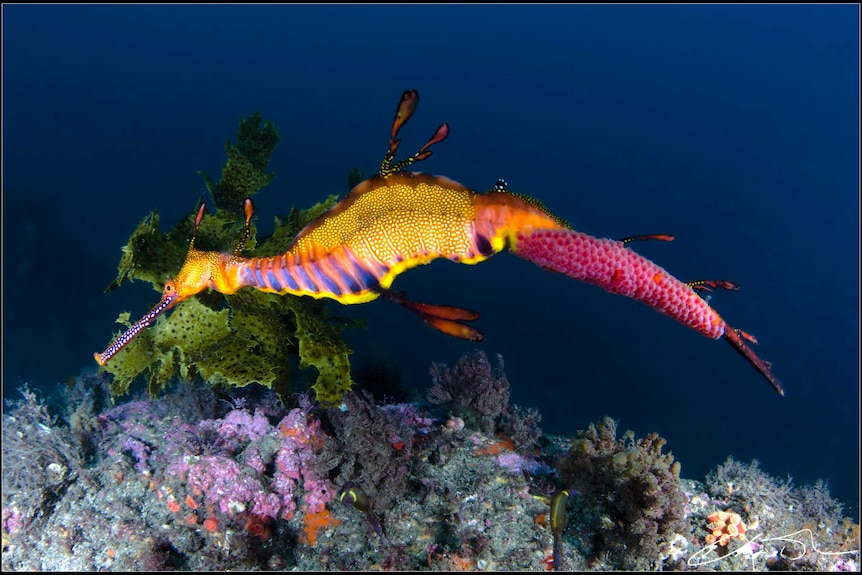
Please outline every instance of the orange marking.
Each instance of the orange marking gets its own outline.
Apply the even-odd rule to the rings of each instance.
[[[515,451],[515,446],[514,441],[510,438],[506,438],[495,442],[484,448],[479,449],[476,453],[479,455],[498,455],[505,451]]]
[[[448,564],[449,569],[455,571],[470,571],[475,570],[476,564],[474,560],[456,554],[456,555],[449,557]]]
[[[736,330],[740,335],[742,337],[747,340],[751,343],[756,345],[757,343],[758,345],[758,340],[753,335],[742,330]]]
[[[426,315],[427,314],[419,314],[429,326],[448,335],[461,339],[472,341],[480,341],[484,340],[484,336],[479,331],[472,327],[456,321]]]
[[[268,528],[269,517],[264,515],[250,515],[245,526],[249,533],[263,540],[267,540],[270,538],[271,534],[269,527]]]
[[[662,279],[662,275],[659,273],[655,273],[653,277],[653,281],[656,283],[661,283]]]
[[[319,530],[327,527],[340,525],[342,521],[334,518],[328,509],[324,509],[316,513],[307,512],[304,517],[304,523],[303,534],[301,538],[312,546],[316,545],[317,538]]]
[[[207,530],[212,532],[217,530],[219,526],[219,522],[217,518],[211,516],[204,520],[203,525]]]
[[[246,198],[243,203],[243,207],[245,220],[246,225],[248,225],[254,213],[254,207],[250,198]]]
[[[281,279],[285,264],[282,254],[278,254],[271,258],[271,263],[270,267],[280,284],[284,283]],[[286,286],[282,285],[281,287],[283,288]]]

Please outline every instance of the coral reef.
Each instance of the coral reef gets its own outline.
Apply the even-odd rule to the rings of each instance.
[[[489,435],[499,433],[511,440],[516,450],[522,453],[533,451],[542,433],[538,425],[542,417],[537,410],[509,404],[509,383],[504,372],[504,363],[501,355],[497,355],[496,367],[492,368],[485,351],[477,350],[461,357],[452,369],[445,364],[433,363],[430,369],[432,385],[426,392],[427,401],[448,410],[461,424],[478,429]]]
[[[738,514],[724,511],[718,511],[711,514],[707,517],[708,524],[707,527],[711,532],[704,537],[707,544],[716,544],[722,547],[727,546],[731,539],[738,539],[742,541],[746,540],[745,534],[746,529],[745,525]]]
[[[374,503],[374,508],[379,511],[385,511],[407,491],[406,479],[417,442],[421,442],[431,425],[431,419],[423,415],[411,404],[392,404],[381,407],[375,404],[370,394],[352,392],[344,395],[346,410],[330,409],[327,416],[333,431],[333,440],[328,442],[324,449],[325,467],[337,472],[336,482],[342,484],[349,482],[355,483]]]
[[[486,433],[493,434],[497,421],[508,404],[509,392],[509,383],[503,371],[503,358],[498,354],[496,369],[492,368],[485,351],[473,351],[461,358],[451,370],[444,364],[432,364],[430,371],[433,384],[426,394],[427,401],[435,405],[444,405],[456,415],[461,416],[470,427],[478,427]]]
[[[365,393],[349,392],[341,409],[327,408],[301,393],[286,408],[273,390],[259,385],[222,389],[196,382],[175,386],[156,398],[136,397],[115,406],[106,374],[96,373],[79,377],[58,402],[44,403],[28,390],[3,413],[2,570],[106,571],[153,570],[545,570],[555,564],[572,570],[633,568],[855,570],[859,561],[859,525],[840,516],[841,506],[830,497],[824,483],[796,489],[763,473],[757,465],[729,461],[710,473],[705,484],[675,476],[678,468],[654,434],[636,441],[632,433],[616,439],[616,424],[606,419],[573,439],[543,435],[530,454],[517,451],[513,439],[466,426],[447,426],[419,404],[377,404]],[[727,546],[705,541],[710,517],[735,525],[746,524],[747,541],[729,536]],[[561,499],[559,484],[573,485]],[[735,521],[730,509],[739,510],[740,522]]]
[[[696,536],[704,541],[705,546],[687,558],[688,565],[693,567],[721,565],[723,569],[815,570],[819,571],[842,570],[858,570],[860,536],[859,523],[842,516],[843,506],[829,495],[827,484],[821,481],[809,486],[794,487],[791,479],[779,480],[761,470],[758,462],[742,463],[730,458],[707,474],[705,484],[688,493],[689,506],[695,516],[705,516],[705,520],[727,518],[730,510],[738,510],[726,519],[732,523],[738,517],[740,525],[745,525],[745,536],[727,539],[726,546],[722,546],[722,537],[716,538],[711,526],[696,522]]]
[[[147,376],[151,396],[157,396],[173,378],[192,378],[199,375],[213,385],[242,386],[255,382],[273,388],[285,399],[290,398],[290,359],[299,357],[301,370],[312,366],[318,371],[311,387],[321,402],[337,405],[342,393],[351,388],[349,349],[340,335],[342,330],[352,324],[328,316],[325,303],[308,298],[281,297],[256,291],[246,291],[227,297],[213,292],[181,303],[167,316],[160,317],[153,326],[145,330],[103,368],[114,376],[112,387],[113,395],[124,395],[137,376]],[[202,219],[196,245],[221,250],[228,249],[241,235],[244,220],[239,212],[243,198],[253,195],[272,180],[275,174],[264,174],[270,156],[278,141],[278,133],[269,121],[264,123],[258,113],[240,121],[237,146],[226,143],[228,158],[218,185],[202,173],[218,209]],[[160,292],[166,279],[180,268],[184,260],[196,212],[192,212],[166,233],[159,231],[159,215],[153,211],[137,227],[123,250],[117,279],[108,287],[109,292],[128,280],[147,281]],[[327,200],[306,210],[293,209],[287,218],[276,218],[274,233],[256,244],[254,224],[246,247],[254,254],[270,255],[283,251],[299,230],[334,204],[337,196],[330,196]],[[128,328],[130,314],[122,313],[117,321]]]
[[[616,423],[609,417],[602,422],[578,433],[578,437],[572,441],[571,451],[559,464],[558,470],[563,485],[573,487],[579,494],[575,515],[580,516],[594,534],[592,540],[582,542],[594,562],[600,560],[613,568],[632,570],[654,568],[661,563],[661,548],[678,533],[688,533],[690,528],[685,520],[685,498],[680,488],[679,474],[680,466],[671,455],[661,453],[666,441],[654,433],[635,441],[633,432],[626,432],[621,440],[616,438]]]
[[[11,404],[11,409],[3,414],[2,437],[3,460],[2,471],[2,488],[4,501],[2,518],[4,531],[13,534],[19,530],[27,528],[49,514],[56,502],[61,499],[75,482],[83,466],[81,453],[69,428],[56,426],[54,417],[49,414],[46,406],[37,399],[36,394],[25,387],[21,389],[22,399]]]

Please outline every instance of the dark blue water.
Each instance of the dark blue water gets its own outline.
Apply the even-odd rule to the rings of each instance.
[[[644,233],[676,233],[675,243],[646,242],[634,247],[682,279],[729,279],[743,286],[738,293],[717,293],[711,303],[730,323],[759,337],[759,354],[772,361],[788,392],[783,399],[725,343],[709,340],[640,304],[541,270],[508,254],[473,268],[441,262],[402,275],[394,285],[419,299],[481,310],[485,350],[504,355],[515,402],[541,408],[545,432],[569,434],[608,414],[640,435],[657,430],[683,464],[683,475],[697,478],[730,455],[741,460],[759,459],[766,470],[800,484],[828,478],[834,495],[856,507],[859,476],[859,223],[858,6],[842,6],[444,6],[251,6],[3,6],[4,393],[25,381],[47,390],[92,364],[92,353],[107,345],[121,310],[142,315],[158,296],[146,286],[133,284],[103,295],[130,232],[149,210],[158,209],[165,229],[193,209],[205,189],[197,169],[217,175],[224,160],[223,142],[235,138],[238,118],[258,110],[280,129],[282,139],[272,161],[277,180],[255,199],[264,232],[272,216],[346,190],[347,171],[357,166],[372,174],[386,149],[393,112],[402,90],[416,88],[422,96],[419,111],[403,133],[403,155],[419,148],[443,120],[450,122],[451,136],[420,169],[443,174],[481,191],[505,177],[513,190],[534,195],[584,233],[615,238]],[[407,312],[379,302],[346,310],[368,321],[369,331],[355,338],[356,359],[394,361],[412,382],[425,387],[430,361],[453,362],[472,346],[429,330]]]

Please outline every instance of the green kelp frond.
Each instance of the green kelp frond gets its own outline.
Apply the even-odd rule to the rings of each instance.
[[[316,204],[310,208],[303,210],[299,210],[293,207],[288,217],[276,216],[274,222],[274,230],[272,234],[260,240],[257,248],[249,250],[250,255],[264,257],[271,255],[285,252],[290,244],[299,232],[309,223],[327,211],[339,200],[339,196],[332,194],[324,201]]]
[[[228,159],[222,170],[221,180],[217,184],[205,171],[199,171],[217,207],[239,212],[244,199],[252,196],[273,180],[275,173],[265,174],[271,156],[279,141],[279,133],[270,121],[263,121],[261,114],[257,112],[239,121],[239,134],[236,147],[227,140],[225,147]]]
[[[150,378],[162,369],[165,358],[153,356],[154,342],[154,337],[159,325],[165,320],[164,316],[158,319],[155,325],[143,331],[118,354],[111,361],[108,365],[102,368],[113,374],[110,386],[112,396],[119,396],[127,394],[131,383],[141,374],[145,372]],[[126,328],[131,325],[128,312],[124,312],[118,317],[117,322]],[[114,333],[114,337],[118,337],[123,330]],[[167,376],[169,381],[174,376]],[[171,360],[170,365],[175,365]]]
[[[249,160],[253,167],[261,172],[266,171],[272,155],[280,140],[279,132],[271,121],[264,120],[259,112],[255,112],[245,119],[240,118],[237,145],[239,152]]]
[[[122,247],[122,255],[118,267],[118,276],[105,291],[112,291],[128,280],[148,281],[156,291],[161,291],[166,280],[177,272],[184,262],[193,230],[193,223],[197,210],[193,210],[165,234],[159,230],[159,214],[154,210],[138,224],[126,246]],[[230,210],[218,209],[214,213],[208,212],[201,222],[196,245],[199,249],[232,250],[234,242],[240,237],[244,223]],[[246,247],[253,247],[256,228],[252,222],[251,236]]]
[[[327,302],[307,297],[280,296],[246,288],[230,297],[214,292],[203,293],[183,302],[138,335],[103,368],[114,375],[111,389],[114,396],[127,393],[132,382],[141,375],[148,378],[150,395],[156,396],[175,378],[191,379],[199,375],[212,385],[241,386],[254,382],[274,388],[283,399],[290,396],[290,358],[298,358],[301,370],[311,366],[318,370],[312,387],[319,401],[328,405],[340,403],[342,393],[351,387],[349,349],[340,334],[357,324],[326,315]],[[244,222],[240,210],[224,206],[223,185],[235,177],[241,181],[231,190],[258,190],[259,179],[278,140],[278,134],[268,121],[260,128],[261,116],[254,115],[240,122],[240,136],[236,147],[228,145],[228,162],[223,171],[223,182],[209,188],[217,202],[215,213],[208,211],[201,221],[195,247],[205,250],[233,251],[242,234]],[[159,231],[159,215],[153,211],[138,226],[123,251],[118,276],[109,289],[117,287],[127,280],[147,281],[158,291],[182,266],[193,231],[196,209],[165,233]],[[334,195],[306,210],[292,209],[288,217],[276,218],[274,232],[255,247],[255,225],[246,246],[254,255],[267,256],[283,252],[299,231],[337,202],[338,197]],[[118,322],[129,325],[129,314],[123,314]],[[244,170],[234,169],[240,164],[245,166]]]
[[[270,387],[275,376],[272,367],[265,362],[265,357],[250,353],[256,346],[256,342],[231,326],[231,310],[214,311],[195,298],[179,303],[170,315],[160,317],[156,324],[145,330],[105,367],[114,375],[111,387],[112,393],[117,396],[127,393],[130,385],[138,375],[143,373],[149,378],[149,394],[154,397],[176,377],[187,378],[198,373],[212,385],[244,386],[255,381]]]
[[[188,248],[172,243],[168,237],[159,230],[159,214],[154,210],[142,220],[133,232],[127,245],[122,248],[122,253],[118,268],[118,277],[106,288],[108,292],[114,290],[127,280],[138,280],[151,283],[155,289],[160,291],[165,279],[169,273],[174,272],[182,265]]]
[[[306,301],[312,298],[302,298],[297,305],[292,306],[296,319],[296,334],[299,344],[300,369],[313,366],[318,370],[316,382],[311,386],[318,401],[325,406],[337,405],[341,403],[342,394],[350,390],[353,382],[350,377],[350,367],[348,356],[352,352],[341,338],[340,330],[328,322],[321,305],[319,310],[313,309],[322,302]]]
[[[290,357],[300,357],[300,368],[315,366],[319,372],[313,388],[321,402],[338,403],[342,392],[350,388],[348,349],[340,332],[351,325],[326,316],[324,302],[287,295],[281,296],[253,290],[243,290],[231,296],[210,292],[181,303],[166,318],[162,317],[123,349],[104,368],[115,376],[112,391],[117,395],[126,393],[132,381],[139,375],[148,376],[151,395],[155,396],[175,377],[187,378],[198,374],[212,384],[243,386],[253,381],[275,389],[285,398],[290,390]],[[157,253],[185,253],[189,241],[177,239],[191,234],[193,212],[165,235],[158,231],[158,214],[152,214],[135,233],[144,228],[148,242],[132,241],[127,247],[116,286],[128,278],[150,281],[158,290],[169,275]],[[242,222],[228,210],[219,210],[202,218],[197,246],[217,247],[238,236]],[[272,247],[285,241],[335,202],[335,195],[307,210],[292,210],[290,217],[277,221],[275,231],[257,251],[279,253]],[[171,272],[182,266],[180,261]]]

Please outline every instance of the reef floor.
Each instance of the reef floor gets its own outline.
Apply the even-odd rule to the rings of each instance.
[[[25,387],[20,400],[8,402],[2,417],[2,570],[88,571],[179,570],[550,570],[556,567],[577,570],[859,570],[859,523],[842,516],[842,508],[822,483],[798,487],[765,474],[755,462],[743,463],[728,459],[699,481],[678,477],[679,469],[657,436],[636,439],[628,432],[617,438],[615,422],[607,418],[572,438],[541,435],[536,411],[507,405],[507,389],[494,405],[458,400],[456,371],[439,371],[439,385],[427,400],[379,405],[368,393],[350,393],[343,405],[325,409],[302,395],[285,408],[270,391],[256,386],[225,391],[187,382],[155,400],[141,397],[114,404],[104,375],[83,374],[56,398],[41,399]],[[550,502],[565,488],[566,499]]]

